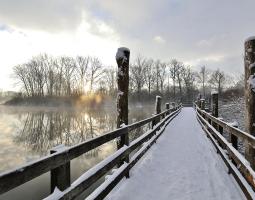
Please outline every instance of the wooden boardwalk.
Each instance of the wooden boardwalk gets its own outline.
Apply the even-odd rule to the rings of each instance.
[[[213,199],[236,200],[246,199],[242,191],[231,174],[228,174],[228,169],[221,158],[217,153],[215,148],[202,129],[196,118],[196,114],[193,108],[183,108],[181,112],[166,128],[164,132],[157,142],[141,160],[137,164],[130,172],[130,178],[122,181],[108,196],[107,199],[112,200],[118,199],[127,200],[131,199],[144,200],[142,199],[151,200],[158,199],[162,200],[175,199]]]

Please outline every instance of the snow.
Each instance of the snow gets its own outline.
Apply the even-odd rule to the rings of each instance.
[[[247,42],[253,40],[255,40],[255,36],[252,36],[248,38],[244,41]]]
[[[20,168],[16,170],[19,172],[23,172],[24,170],[24,168]]]
[[[48,198],[45,198],[45,200],[52,199],[53,200],[60,199],[62,195],[62,192],[56,187],[55,187],[54,191],[49,197],[51,198],[46,197]]]
[[[68,148],[63,144],[59,144],[61,145],[58,145],[52,148],[51,150],[54,151],[58,152],[61,151],[65,150]]]
[[[250,70],[251,69],[255,67],[255,62],[251,64],[249,66]]]
[[[227,161],[231,167],[232,169],[239,178],[240,182],[244,185],[247,190],[247,192],[251,195],[252,199],[255,199],[255,194],[252,188],[251,187],[240,172],[240,171],[237,170],[241,167],[240,163],[236,168],[229,158],[227,154],[228,154],[228,150],[226,149],[218,149]],[[245,165],[249,172],[252,176],[251,178],[254,177],[254,172],[251,168],[249,163],[234,147],[229,143],[226,140],[219,132],[206,121],[202,118],[202,121],[208,125],[218,136],[223,141],[227,144],[227,148],[235,154],[239,159],[242,163],[244,165]],[[205,129],[205,130],[211,139],[214,143],[218,143],[217,142],[211,134],[206,128],[203,124],[201,124]],[[200,121],[201,121],[201,119],[197,119]],[[253,180],[254,182],[254,179]]]
[[[124,128],[128,126],[124,123],[123,123],[119,126],[122,128]]]
[[[183,108],[181,113],[167,126],[163,134],[145,155],[130,172],[130,178],[123,181],[108,195],[106,199],[111,200],[115,200],[119,199],[124,200],[152,200],[156,199],[160,200],[177,199],[194,199],[198,200],[211,199],[222,199],[226,200],[231,199],[245,199],[245,197],[232,176],[228,174],[227,168],[216,151],[212,144],[206,136],[196,119],[195,113],[192,108]]]
[[[247,52],[251,53],[252,52],[252,48],[248,48],[247,51]]]
[[[123,70],[122,72],[120,69],[120,67],[118,71],[118,76],[124,76]]]
[[[112,182],[119,174],[123,172],[128,165],[127,163],[124,163],[121,167],[116,170],[115,170],[113,174],[108,176],[108,177],[104,183],[102,184],[85,199],[87,200],[92,200],[96,199],[97,196]]]
[[[119,91],[118,91],[117,95],[118,95],[122,96],[124,93],[125,92]]]
[[[211,129],[215,132],[216,132],[218,137],[227,144],[227,146],[231,151],[235,153],[235,154],[242,163],[244,165],[245,165],[248,170],[253,177],[255,177],[255,173],[253,171],[250,166],[250,163],[238,152],[239,151],[235,149],[231,144],[227,142],[226,138],[219,133],[214,127],[204,120],[203,121],[207,123],[208,127],[210,127],[210,129]],[[248,137],[247,133],[241,131],[242,133]],[[231,125],[231,123],[227,123],[230,125]]]
[[[218,94],[218,91],[214,90],[212,90],[211,93],[211,95]]]
[[[238,122],[236,121],[231,122],[227,123],[228,125],[234,127],[238,127]]]
[[[116,60],[122,59],[125,60],[127,59],[124,53],[126,51],[130,52],[130,50],[129,49],[125,47],[120,47],[122,48],[118,48],[116,55]]]
[[[248,84],[250,84],[250,86],[253,92],[255,92],[255,79],[254,75],[250,75],[249,79],[247,81]]]
[[[122,95],[123,97],[124,92],[120,91],[118,91],[117,94],[117,101],[116,99],[117,103],[118,103],[121,97]]]
[[[245,101],[244,97],[234,97],[230,100],[224,101],[219,101],[219,116],[223,118],[219,119],[222,120],[229,122],[233,121],[233,120],[238,122],[238,128],[242,130],[245,130]],[[240,141],[239,142],[240,144]]]

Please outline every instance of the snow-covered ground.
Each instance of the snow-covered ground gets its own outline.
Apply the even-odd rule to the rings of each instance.
[[[223,118],[224,121],[229,122],[236,122],[238,123],[238,127],[242,130],[245,130],[245,122],[244,118],[245,112],[245,103],[244,98],[235,98],[237,99],[233,99],[230,101],[219,101],[219,116]]]
[[[202,130],[196,119],[195,113],[192,108],[183,108],[182,112],[169,124],[165,131],[159,139],[131,171],[131,175],[129,179],[124,180],[110,193],[106,199],[113,200],[161,200],[177,199],[212,200],[231,200],[236,199],[240,200],[245,198],[233,177],[227,173],[227,169],[220,157],[211,143]]]

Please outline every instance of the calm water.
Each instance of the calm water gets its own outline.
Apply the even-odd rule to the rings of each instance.
[[[89,110],[72,109],[44,108],[12,107],[0,106],[0,172],[16,168],[21,165],[49,154],[49,150],[53,147],[62,144],[69,146],[79,143],[88,139],[93,138],[116,128],[116,112],[110,108],[104,108]],[[50,190],[50,179],[49,172],[0,196],[0,200],[25,199],[41,199],[47,196]],[[112,141],[71,161],[71,177],[72,181],[116,150],[116,141]],[[153,107],[149,106],[143,107],[131,107],[129,114],[130,123],[149,117],[153,112]],[[139,136],[144,130],[141,129],[131,133],[131,140]]]

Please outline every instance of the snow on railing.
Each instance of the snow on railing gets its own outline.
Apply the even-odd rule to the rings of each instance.
[[[222,157],[229,169],[229,172],[231,172],[239,185],[248,199],[255,199],[255,173],[251,166],[249,162],[238,150],[238,139],[255,147],[255,137],[237,128],[238,124],[235,122],[229,123],[225,122],[221,119],[213,116],[209,113],[201,109],[195,105],[196,112],[198,120],[205,131],[212,141],[216,147],[218,152],[220,153]],[[228,133],[228,140],[223,136],[223,132]]]

